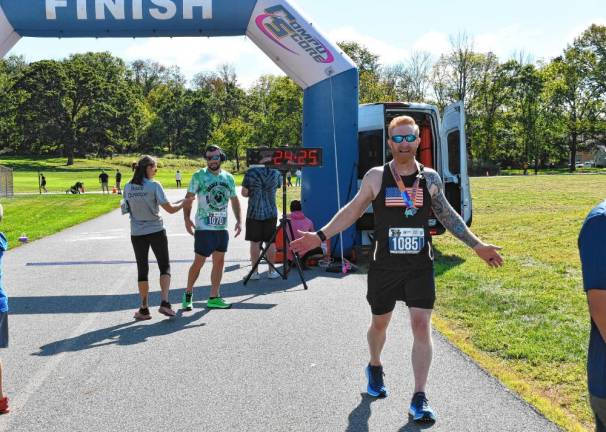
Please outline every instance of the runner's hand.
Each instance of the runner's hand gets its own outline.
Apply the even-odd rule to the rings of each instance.
[[[493,245],[480,243],[474,247],[474,250],[478,256],[486,262],[489,266],[494,267],[499,267],[503,265],[503,260],[502,256],[497,252],[503,248]]]
[[[185,226],[188,233],[193,236],[196,228],[196,225],[188,218],[186,218],[185,221]]]
[[[235,229],[235,237],[238,237],[242,231],[241,224],[240,222],[236,222]]]
[[[296,253],[313,249],[321,246],[322,242],[318,235],[314,232],[308,232],[298,231],[301,235],[301,237],[291,242],[290,245],[291,250]]]

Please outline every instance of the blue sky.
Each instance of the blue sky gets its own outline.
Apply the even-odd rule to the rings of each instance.
[[[356,40],[380,56],[383,65],[406,61],[413,50],[430,52],[436,57],[449,50],[449,36],[464,32],[473,37],[475,50],[483,52],[493,51],[503,60],[519,52],[523,52],[535,59],[548,59],[558,55],[579,34],[592,23],[606,25],[606,0],[537,0],[512,0],[497,2],[474,0],[439,0],[418,2],[395,0],[356,1],[336,0],[297,0],[298,9],[308,17],[332,40]],[[46,58],[61,59],[74,52],[97,51],[108,51],[128,61],[141,58],[154,60],[167,65],[178,65],[189,79],[198,71],[215,69],[222,63],[234,64],[241,84],[248,85],[263,73],[281,74],[280,70],[251,42],[242,37],[229,38],[83,39],[41,39],[23,38],[9,53],[23,55],[30,61]]]

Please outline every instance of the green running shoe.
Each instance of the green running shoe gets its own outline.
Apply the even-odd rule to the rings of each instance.
[[[193,308],[193,292],[187,292],[187,291],[183,293],[182,302],[182,310],[187,311],[191,311]]]
[[[212,309],[226,309],[231,308],[232,304],[225,302],[221,297],[218,297],[214,298],[209,298],[207,302],[207,308]]]

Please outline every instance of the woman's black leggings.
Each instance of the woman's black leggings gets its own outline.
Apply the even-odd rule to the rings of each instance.
[[[150,246],[157,260],[161,276],[166,275],[170,276],[170,264],[168,246],[168,242],[165,229],[158,232],[146,235],[136,236],[131,236],[131,240],[134,250],[137,263],[138,277],[138,282],[148,281],[149,266],[148,262],[149,250]]]

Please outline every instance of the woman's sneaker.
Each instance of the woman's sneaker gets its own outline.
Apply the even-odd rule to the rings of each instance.
[[[212,298],[209,298],[207,302],[207,308],[212,309],[226,309],[231,308],[231,304],[226,302],[220,297],[216,297]]]
[[[172,309],[172,305],[168,302],[166,301],[162,301],[160,306],[158,310],[158,312],[166,316],[170,317],[174,317],[176,314],[174,310]]]
[[[137,321],[147,320],[151,319],[151,315],[149,309],[150,308],[140,308],[135,312],[134,317]]]
[[[387,397],[388,391],[384,383],[383,379],[384,375],[382,366],[371,366],[370,364],[366,367],[365,371],[368,381],[367,392],[370,396],[382,398]]]
[[[182,310],[187,311],[191,311],[193,307],[193,292],[187,292],[187,291],[183,293],[182,300]]]
[[[409,409],[409,413],[412,417],[415,422],[432,423],[436,421],[437,417],[435,412],[429,404],[424,392],[416,392],[413,396]]]

